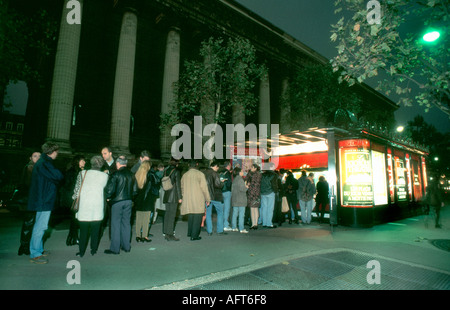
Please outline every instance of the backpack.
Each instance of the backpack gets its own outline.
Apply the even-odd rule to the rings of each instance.
[[[169,175],[170,176],[166,176],[164,173],[164,177],[161,180],[161,184],[164,190],[167,191],[172,189],[173,187],[172,181],[171,181],[170,177],[173,172],[176,169],[174,168]]]

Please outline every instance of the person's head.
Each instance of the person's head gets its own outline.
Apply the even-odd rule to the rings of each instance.
[[[150,161],[151,157],[151,155],[149,151],[145,150],[143,150],[140,155],[140,161],[141,163],[145,161]]]
[[[59,149],[59,145],[55,143],[51,142],[47,142],[42,145],[42,152],[48,156],[53,159],[56,159]]]
[[[72,161],[72,165],[73,169],[78,170],[83,170],[85,168],[86,160],[84,156],[82,155],[76,155],[73,159]]]
[[[30,157],[30,161],[34,163],[35,163],[40,159],[41,153],[39,152],[33,152]]]
[[[212,163],[211,161],[210,168],[217,172],[219,169],[219,163],[217,161],[213,161]]]
[[[226,161],[223,166],[224,166],[225,169],[229,171],[231,171],[232,167],[232,165],[230,161]]]
[[[116,163],[117,170],[121,169],[122,167],[126,167],[128,163],[128,161],[124,155],[122,155],[117,158]]]
[[[306,170],[302,170],[301,173],[302,178],[303,176],[307,176],[307,174]]]
[[[151,162],[149,161],[143,161],[139,167],[135,175],[136,180],[138,188],[142,189],[143,188],[146,181],[148,172],[151,168]]]
[[[112,158],[112,152],[110,148],[111,147],[106,147],[102,148],[101,152],[103,159],[107,162],[112,162],[110,161],[114,158]]]
[[[235,167],[233,171],[233,174],[235,178],[238,174],[239,175],[242,177],[244,175],[244,171],[239,167]]]
[[[191,159],[189,162],[189,168],[198,168],[198,161],[194,159]]]
[[[309,173],[308,177],[312,179],[314,178],[314,173],[310,172],[312,173]]]
[[[169,166],[175,166],[175,167],[179,164],[179,160],[172,157],[169,161]]]
[[[321,175],[318,180],[320,181],[318,182],[324,182],[326,180],[324,176],[322,175]]]
[[[98,155],[94,156],[93,156],[90,161],[92,171],[93,170],[100,170],[102,167],[104,163],[104,160],[102,156]]]
[[[159,171],[163,171],[164,169],[164,164],[163,163],[159,163],[157,167],[157,168]]]
[[[259,165],[255,164],[252,164],[251,169],[252,172],[260,171],[260,169]]]

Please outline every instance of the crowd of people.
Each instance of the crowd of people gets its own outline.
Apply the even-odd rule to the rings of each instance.
[[[43,236],[48,226],[50,215],[56,204],[68,209],[76,205],[66,242],[67,246],[78,245],[77,256],[84,256],[89,244],[91,256],[97,253],[102,234],[107,230],[110,238],[110,247],[103,253],[115,255],[131,250],[133,219],[135,226],[136,242],[151,242],[150,228],[158,213],[163,213],[163,234],[166,241],[180,241],[175,232],[177,213],[188,218],[188,237],[193,241],[201,240],[200,234],[203,228],[208,235],[224,235],[230,232],[249,233],[245,226],[254,231],[259,227],[273,229],[287,220],[291,224],[300,222],[297,208],[299,204],[302,224],[310,224],[313,206],[316,202],[319,221],[323,220],[325,207],[328,201],[328,184],[322,175],[316,186],[311,176],[304,171],[298,181],[291,171],[262,170],[254,163],[247,172],[240,166],[233,167],[229,161],[223,165],[214,160],[205,168],[200,161],[190,160],[187,170],[182,169],[179,161],[172,158],[167,165],[153,164],[149,151],[142,151],[138,161],[129,169],[129,163],[125,155],[114,158],[110,147],[104,147],[99,155],[93,156],[89,161],[83,156],[78,155],[74,157],[68,169],[63,173],[53,165],[58,154],[59,145],[48,141],[42,147],[42,154],[34,152],[24,170],[24,190],[28,191],[28,200],[21,235],[19,254],[30,255],[31,262],[43,264],[48,262],[43,245]],[[214,211],[216,215],[215,225],[212,220]]]

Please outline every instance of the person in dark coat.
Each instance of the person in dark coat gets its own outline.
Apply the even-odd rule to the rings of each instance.
[[[155,203],[157,196],[152,193],[153,179],[151,169],[151,161],[144,160],[140,165],[136,172],[135,177],[136,181],[134,186],[135,200],[134,198],[136,213],[136,242],[152,242],[148,237],[149,233],[149,226],[152,212],[154,211]]]
[[[440,219],[440,213],[441,207],[444,207],[444,197],[442,188],[440,187],[439,180],[440,176],[437,174],[435,174],[428,185],[426,189],[426,194],[425,199],[426,203],[435,209],[436,216],[435,221],[435,228],[441,228]]]
[[[126,252],[130,252],[131,226],[130,218],[131,219],[132,204],[134,181],[134,177],[130,170],[127,167],[127,159],[123,156],[119,156],[116,161],[117,171],[113,173],[109,179],[105,189],[105,195],[111,204],[111,242],[110,249],[105,250],[105,254],[119,254],[121,249]]]
[[[316,186],[317,193],[316,198],[316,204],[317,208],[316,213],[319,220],[319,224],[323,222],[324,215],[326,207],[329,202],[329,185],[324,176],[320,176]]]
[[[53,162],[56,158],[59,150],[59,146],[52,142],[47,142],[42,145],[42,153],[43,153],[33,169],[28,202],[28,210],[36,212],[35,224],[33,230],[30,245],[30,252],[31,262],[40,264],[44,264],[49,261],[43,257],[44,252],[43,245],[43,236],[48,227],[50,216],[55,204],[59,184],[64,178],[60,170],[55,168]]]
[[[293,221],[297,224],[299,224],[299,219],[297,207],[298,200],[297,196],[298,182],[291,171],[288,171],[286,180],[285,184],[284,184],[286,197],[290,208],[289,224],[292,224],[292,220]]]
[[[176,213],[177,215],[178,205],[182,202],[181,179],[181,174],[177,167],[179,162],[179,161],[173,158],[169,161],[169,165],[164,172],[164,176],[169,176],[173,186],[173,188],[164,192],[163,202],[166,208],[164,217],[164,221],[163,232],[167,241],[179,241],[179,238],[175,237],[174,232]]]

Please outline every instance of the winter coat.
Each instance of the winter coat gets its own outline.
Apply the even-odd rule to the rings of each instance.
[[[216,201],[223,202],[223,198],[222,189],[224,185],[220,180],[218,173],[211,168],[209,168],[203,172],[205,175],[211,199],[212,200]]]
[[[232,185],[231,206],[234,207],[246,207],[247,205],[247,187],[246,187],[244,179],[239,175],[237,175],[234,179]]]
[[[246,180],[249,187],[248,186],[247,197],[247,203],[249,207],[259,208],[260,207],[261,195],[260,190],[262,174],[258,171],[254,171],[256,172],[249,172],[246,177]]]
[[[202,172],[194,168],[190,168],[188,172],[185,173],[181,179],[182,205],[181,203],[180,212],[182,215],[191,214],[203,214],[205,211],[205,203],[211,201],[210,196],[205,176]]]
[[[164,175],[167,176],[171,175],[170,176],[171,181],[173,185],[173,189],[166,191],[164,191],[163,203],[178,203],[181,198],[182,200],[181,185],[181,174],[177,167],[173,166],[170,166],[165,170]]]
[[[80,192],[79,209],[75,217],[80,221],[84,221],[88,222],[93,221],[99,221],[103,220],[104,214],[104,204],[105,200],[104,195],[104,189],[108,181],[108,175],[104,172],[96,170],[84,170],[78,174],[72,199],[76,199],[76,198]],[[82,187],[81,184],[84,176],[84,181]],[[81,193],[80,190],[80,185],[81,187]]]
[[[110,200],[111,205],[118,202],[128,200],[132,200],[133,196],[134,177],[130,170],[125,167],[123,167],[113,173],[109,179],[106,187],[105,192],[106,198]]]
[[[31,185],[30,186],[28,204],[28,210],[37,212],[48,211],[52,211],[54,208],[59,183],[64,179],[63,175],[60,170],[56,169],[53,164],[53,159],[43,153],[40,158],[34,166],[32,173]]]
[[[318,181],[316,186],[317,190],[316,203],[319,204],[325,204],[329,203],[329,185],[327,181]]]
[[[154,211],[156,199],[159,197],[153,193],[152,188],[155,184],[155,180],[153,177],[154,173],[150,171],[147,174],[145,182],[142,189],[139,189],[136,181],[135,180],[134,187],[135,196],[134,200],[135,206],[136,211],[142,211],[146,212],[150,211]],[[157,193],[159,196],[159,188]]]
[[[303,176],[298,179],[298,184],[299,184],[297,193],[298,195],[298,199],[304,201],[309,201],[313,199],[316,192],[316,189],[314,184],[307,176]]]

